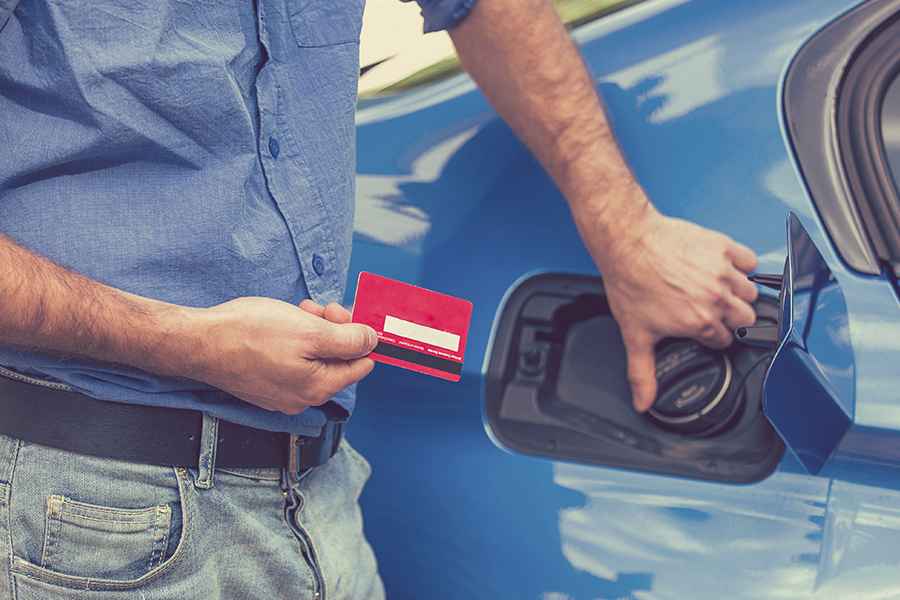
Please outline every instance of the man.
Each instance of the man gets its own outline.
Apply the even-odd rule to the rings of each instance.
[[[0,595],[22,598],[377,598],[384,596],[371,551],[362,535],[357,499],[369,467],[341,438],[341,425],[353,408],[352,385],[372,371],[373,330],[353,323],[340,305],[348,267],[352,222],[355,93],[362,3],[358,0],[161,1],[154,2],[6,0],[0,15],[0,233],[0,452],[0,524],[8,530],[0,539],[7,576],[0,577]],[[611,135],[592,81],[548,0],[422,0],[428,30],[448,28],[467,70],[552,176],[567,199],[586,245],[603,274],[613,311],[623,331],[636,410],[647,410],[655,396],[653,344],[664,336],[694,337],[716,348],[731,342],[730,328],[752,323],[755,289],[745,276],[757,263],[752,251],[715,232],[658,214],[630,173]]]

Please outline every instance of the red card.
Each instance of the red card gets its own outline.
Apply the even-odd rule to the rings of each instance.
[[[376,361],[397,366],[451,381],[459,381],[461,373],[472,310],[472,302],[370,273],[360,272],[357,285],[352,320],[372,327],[378,333],[379,343],[369,357]]]

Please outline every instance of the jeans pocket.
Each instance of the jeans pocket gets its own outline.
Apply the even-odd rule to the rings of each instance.
[[[17,600],[64,598],[71,600],[90,597],[92,591],[119,592],[109,598],[134,598],[134,591],[159,581],[180,562],[185,554],[190,526],[186,503],[190,488],[189,477],[185,469],[142,465],[77,455],[26,444],[20,451],[13,478],[9,508],[13,554],[11,568]]]
[[[142,508],[119,508],[102,506],[81,502],[59,495],[48,496],[44,541],[40,567],[46,569],[79,577],[133,579],[143,576],[161,563],[165,557],[173,521],[173,509],[168,503]]]
[[[293,0],[288,3],[291,27],[297,44],[302,47],[319,47],[359,41],[365,0]]]

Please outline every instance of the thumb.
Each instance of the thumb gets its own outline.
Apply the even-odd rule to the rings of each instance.
[[[642,336],[640,339],[625,339],[628,367],[628,379],[631,387],[634,409],[639,412],[644,412],[650,408],[655,401],[657,390],[656,370],[653,338]]]
[[[378,341],[376,332],[369,326],[356,323],[348,323],[334,324],[326,321],[320,342],[316,346],[317,358],[330,358],[350,360],[366,356],[374,349]]]

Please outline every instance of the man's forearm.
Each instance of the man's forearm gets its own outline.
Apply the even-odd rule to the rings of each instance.
[[[308,301],[305,309],[283,301],[261,297],[240,297],[209,308],[190,308],[153,300],[118,290],[65,269],[0,235],[0,345],[14,346],[134,366],[161,375],[185,377],[201,381],[265,409],[295,414],[311,406],[323,404],[339,391],[367,376],[375,364],[367,357],[378,341],[372,328],[350,322],[350,315],[337,305],[322,307]]]
[[[554,179],[576,213],[584,212],[611,224],[642,212],[649,204],[639,191],[609,128],[592,80],[579,54],[549,0],[480,0],[466,20],[450,32],[464,66],[480,86],[498,112],[523,140]]]
[[[178,333],[191,309],[144,298],[115,289],[68,270],[22,247],[6,236],[0,235],[0,344],[129,365],[162,374],[177,375],[186,370],[185,356],[190,356],[189,338]]]
[[[726,348],[733,340],[731,330],[755,322],[752,304],[758,292],[745,275],[757,267],[754,252],[725,236],[655,210],[630,172],[608,126],[593,81],[548,0],[479,0],[469,17],[450,32],[465,66],[499,112],[543,164],[567,199],[581,237],[604,277],[604,289],[611,311],[619,326],[628,357],[628,376],[636,410],[648,410],[656,397],[655,343],[667,337],[691,337],[715,348]]]

